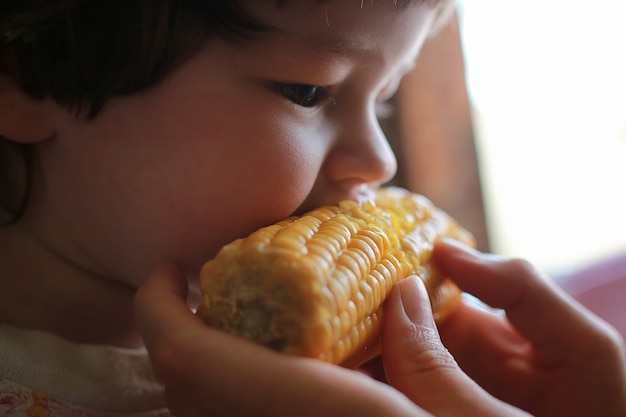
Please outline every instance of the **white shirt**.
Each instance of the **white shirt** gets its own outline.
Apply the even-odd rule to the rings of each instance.
[[[141,417],[170,416],[163,404],[163,387],[154,379],[146,349],[126,349],[108,346],[79,344],[70,342],[50,333],[23,329],[0,324],[0,416],[30,416],[45,417],[60,416],[109,417],[126,416]]]

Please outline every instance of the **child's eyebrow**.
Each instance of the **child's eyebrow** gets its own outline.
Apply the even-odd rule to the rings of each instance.
[[[358,42],[344,39],[334,39],[324,38],[315,40],[315,47],[331,51],[340,55],[361,56],[371,56],[375,53],[370,48]]]
[[[334,38],[317,38],[312,41],[314,48],[319,48],[319,50],[329,51],[341,57],[357,58],[364,59],[371,59],[380,57],[380,53],[357,41]],[[405,74],[415,66],[415,62],[418,52],[413,56],[408,57],[399,69],[400,73]]]

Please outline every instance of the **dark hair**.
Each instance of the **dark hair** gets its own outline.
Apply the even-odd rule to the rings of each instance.
[[[196,49],[205,35],[214,34],[235,40],[267,28],[247,14],[234,0],[109,0],[103,1],[81,0],[3,0],[0,6],[0,72],[10,76],[25,93],[38,98],[49,97],[70,109],[89,118],[95,117],[108,98],[131,94],[154,84]],[[9,215],[7,220],[0,218],[0,224],[11,224],[23,216],[28,200],[33,166],[31,146],[13,142],[0,136],[0,211]],[[17,180],[14,167],[16,158],[23,162],[24,172]]]
[[[87,118],[95,117],[106,101],[111,97],[131,94],[151,86],[192,53],[206,36],[217,35],[235,42],[270,28],[249,15],[235,0],[0,0],[0,72],[10,76],[22,90],[31,96],[41,98],[48,97]],[[17,144],[0,136],[0,213],[8,213],[8,221],[0,220],[0,225],[13,223],[22,216],[27,204],[32,176],[33,158],[30,145]],[[14,163],[17,154],[23,162],[24,172],[23,180],[16,180],[9,166]],[[278,8],[287,0],[274,0]],[[411,0],[401,0],[401,5]]]
[[[7,53],[5,65],[0,71],[8,72],[25,92],[37,97],[50,97],[60,103],[94,117],[107,99],[113,96],[134,93],[156,82],[197,45],[202,35],[190,37],[189,19],[201,19],[204,31],[230,37],[263,28],[231,0],[112,0],[102,1],[80,0],[13,0],[0,7],[0,34]]]

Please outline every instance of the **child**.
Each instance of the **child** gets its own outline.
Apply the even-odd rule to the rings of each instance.
[[[448,2],[377,0],[222,1],[162,0],[60,1],[0,0],[0,136],[1,201],[8,222],[0,231],[0,411],[4,415],[168,416],[161,385],[151,372],[153,363],[173,415],[367,416],[448,414],[461,415],[525,415],[521,411],[487,393],[462,372],[440,343],[420,280],[405,280],[393,290],[382,357],[389,386],[357,372],[304,359],[285,357],[209,329],[198,322],[188,307],[198,304],[197,271],[225,243],[289,215],[344,199],[364,199],[394,174],[395,160],[375,118],[375,104],[390,97],[418,54],[420,47],[449,6]],[[583,399],[595,408],[623,412],[623,364],[617,340],[593,317],[579,311],[528,270],[508,270],[516,263],[496,262],[443,243],[436,253],[442,269],[469,290],[514,313],[511,318],[527,342],[502,317],[464,306],[441,331],[451,347],[464,347],[468,336],[491,334],[508,336],[500,346],[484,342],[501,360],[468,372],[498,397],[545,415],[568,409],[558,396],[541,410],[534,406],[541,388],[559,382],[563,392],[575,395],[578,389],[590,390]],[[586,368],[547,356],[538,358],[552,368],[537,373],[527,348],[539,339],[529,328],[525,303],[538,303],[546,310],[552,305],[569,329],[554,334],[565,335],[558,349],[587,353]],[[596,351],[571,345],[573,331],[601,337]],[[571,375],[590,376],[597,372],[611,374],[599,394],[585,378],[578,387]],[[452,349],[474,361],[481,352]],[[511,347],[521,367],[511,367]],[[489,278],[483,285],[475,277],[485,272]],[[535,290],[515,304],[525,289]]]

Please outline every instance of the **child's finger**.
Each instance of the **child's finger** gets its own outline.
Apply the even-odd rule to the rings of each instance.
[[[606,327],[601,320],[586,312],[562,290],[525,261],[483,254],[479,252],[452,242],[441,242],[436,245],[433,255],[439,269],[454,281],[464,290],[473,294],[491,306],[504,309],[511,324],[537,348],[548,347],[550,354],[543,359],[550,360],[567,357],[558,353],[561,349],[570,351],[572,346],[580,346],[586,343],[596,343],[593,338],[605,333]]]
[[[269,383],[252,387],[264,379],[268,381],[277,376],[266,367],[271,361],[272,352],[252,345],[246,341],[208,327],[190,310],[185,300],[187,283],[180,270],[175,265],[165,264],[156,269],[137,292],[135,299],[136,321],[152,360],[155,371],[165,386],[168,403],[174,410],[186,407],[203,409],[209,414],[236,407],[244,416],[265,404],[261,394],[276,384]],[[234,406],[239,400],[242,390],[245,391],[246,385],[251,385],[246,401]],[[242,379],[241,375],[247,375],[249,379]]]
[[[265,416],[341,416],[352,415],[373,416],[396,415],[400,416],[423,415],[400,393],[361,374],[316,360],[297,358],[278,353],[208,327],[190,311],[185,301],[185,281],[179,270],[171,265],[165,265],[156,270],[137,293],[135,306],[138,323],[157,373],[166,386],[166,396],[171,407],[178,409],[192,408],[206,411],[208,415],[224,415],[225,410],[237,410],[236,415]],[[304,410],[302,404],[311,405]]]
[[[135,296],[134,302],[135,318],[145,344],[151,346],[153,341],[158,340],[161,334],[166,334],[178,327],[177,315],[188,316],[193,315],[185,301],[187,295],[188,287],[186,279],[179,268],[174,264],[167,263],[159,266],[143,284],[138,290]]]

